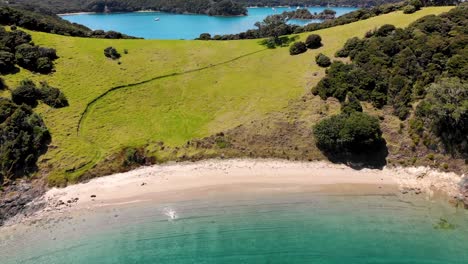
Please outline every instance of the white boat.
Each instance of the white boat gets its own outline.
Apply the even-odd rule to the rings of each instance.
[[[161,19],[157,17],[158,18],[154,18],[154,21],[159,21]]]

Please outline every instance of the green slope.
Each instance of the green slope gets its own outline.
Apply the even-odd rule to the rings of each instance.
[[[317,31],[323,38],[324,47],[296,56],[290,56],[287,47],[269,50],[260,45],[258,40],[249,40],[217,42],[213,41],[115,40],[73,38],[43,33],[31,32],[36,44],[57,48],[59,58],[56,65],[57,72],[49,76],[33,75],[25,70],[6,78],[9,85],[13,86],[21,79],[47,80],[51,85],[60,87],[69,99],[70,106],[62,109],[38,108],[53,134],[52,147],[42,159],[44,168],[50,166],[53,179],[59,182],[64,179],[71,181],[101,160],[125,146],[139,146],[161,141],[170,146],[179,146],[191,139],[210,135],[262,117],[267,113],[284,109],[290,100],[296,99],[308,91],[324,75],[324,70],[315,64],[314,57],[319,52],[332,56],[350,38],[355,36],[362,37],[367,31],[385,24],[392,24],[398,27],[404,27],[422,16],[446,12],[452,7],[429,7],[410,15],[397,12],[342,26]],[[121,64],[104,58],[103,49],[112,45],[122,53]],[[304,40],[308,33],[299,35]],[[124,49],[128,49],[128,54],[123,54]]]

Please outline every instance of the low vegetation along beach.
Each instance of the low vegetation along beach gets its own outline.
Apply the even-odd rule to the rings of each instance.
[[[468,109],[467,4],[459,3],[422,2],[418,0],[384,4],[352,11],[337,17],[331,8],[315,15],[300,7],[266,17],[244,32],[202,33],[193,40],[140,39],[127,32],[96,30],[60,18],[56,13],[88,11],[102,13],[148,10],[176,13],[195,13],[205,16],[246,14],[244,1],[193,1],[194,6],[185,6],[179,1],[97,1],[91,2],[41,1],[32,4],[0,2],[0,226],[0,255],[5,263],[344,263],[467,263],[468,221]],[[290,19],[321,18],[316,23],[294,24]],[[158,18],[150,17],[152,23],[158,23]]]

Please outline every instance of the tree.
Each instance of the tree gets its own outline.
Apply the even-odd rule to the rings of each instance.
[[[208,33],[203,33],[199,36],[198,40],[211,40],[211,35]]]
[[[312,34],[308,36],[305,42],[306,46],[310,49],[316,49],[321,47],[322,45],[321,40],[322,40],[320,36],[316,34]]]
[[[336,115],[324,119],[315,125],[313,131],[316,141],[317,146],[324,151],[329,152],[348,152],[355,153],[364,152],[377,147],[382,141],[382,133],[378,119],[362,112],[353,112],[348,115],[344,114]]]
[[[46,127],[40,116],[34,113],[31,108],[25,105],[17,105],[8,99],[0,97],[0,185],[6,180],[13,180],[18,176],[22,176],[33,171],[38,158],[44,151],[51,138],[49,132]]]
[[[290,51],[290,55],[297,55],[303,53],[307,51],[307,48],[304,42],[298,41],[300,42],[296,42],[291,45],[289,51]]]
[[[319,65],[321,67],[327,67],[331,65],[331,62],[329,57],[321,53],[319,53],[315,58],[317,65]]]
[[[447,71],[448,72],[450,76],[457,77],[464,79],[468,79],[468,57],[456,54],[448,60],[446,65]]]
[[[287,24],[287,18],[281,15],[270,15],[265,18],[262,22],[256,22],[255,25],[258,29],[258,36],[265,37],[271,37],[275,38],[275,42],[279,37],[280,36],[285,35],[293,33],[293,27]]]
[[[442,140],[446,150],[454,155],[461,154],[463,158],[468,158],[468,83],[457,78],[450,78],[448,79],[443,79],[438,82],[431,85],[426,89],[427,96],[418,106],[416,110],[416,116],[424,121],[432,132]]]

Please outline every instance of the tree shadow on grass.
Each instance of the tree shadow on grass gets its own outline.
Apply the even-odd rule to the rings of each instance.
[[[335,163],[344,164],[354,169],[359,170],[367,168],[374,169],[382,169],[387,163],[386,158],[388,155],[388,149],[386,145],[386,141],[383,140],[371,148],[366,149],[361,151],[349,152],[341,151],[343,152],[329,152],[323,151],[323,153],[331,162]]]

